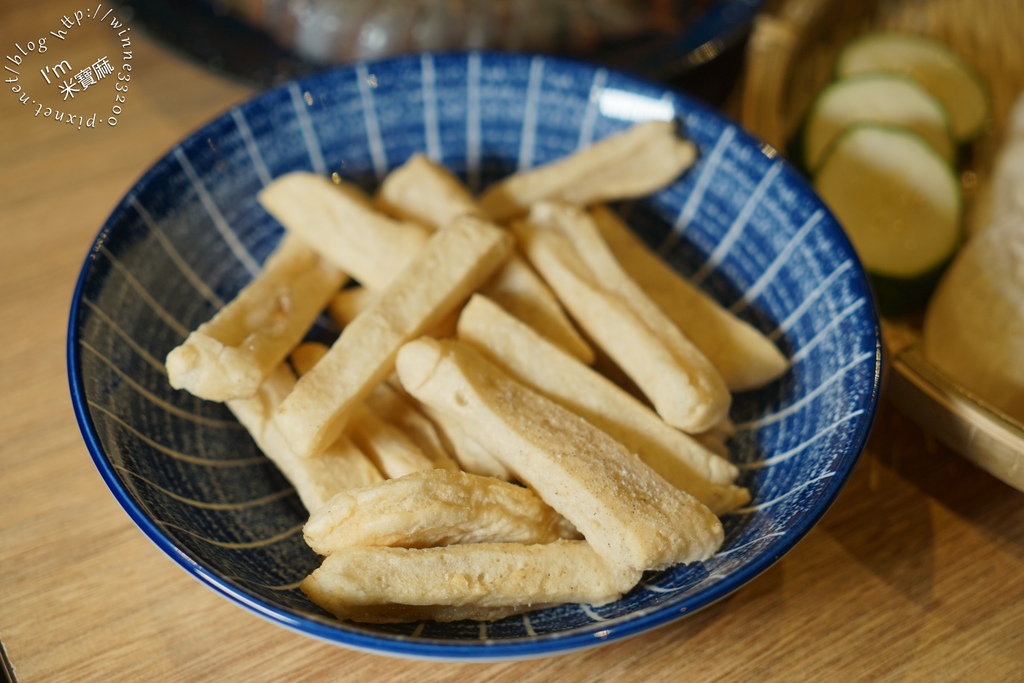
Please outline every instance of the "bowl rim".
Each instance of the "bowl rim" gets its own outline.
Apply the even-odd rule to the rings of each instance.
[[[346,622],[312,618],[285,607],[272,605],[231,583],[186,550],[178,547],[148,516],[119,479],[105,455],[87,406],[79,340],[83,293],[92,274],[95,255],[115,226],[121,211],[137,187],[151,182],[163,172],[174,147],[193,141],[236,108],[267,100],[296,83],[302,88],[339,72],[354,71],[359,64],[370,67],[420,59],[423,55],[461,57],[479,55],[486,59],[529,60],[538,57],[553,63],[592,72],[602,68],[617,75],[625,85],[660,88],[684,104],[687,110],[697,110],[736,127],[736,136],[746,145],[769,157],[775,152],[706,104],[669,86],[624,72],[570,58],[522,53],[471,50],[436,53],[419,53],[334,67],[261,91],[200,124],[149,166],[118,202],[91,243],[76,282],[69,311],[66,359],[70,391],[75,417],[93,462],[115,499],[145,536],[191,576],[247,611],[294,632],[360,651],[419,660],[478,662],[530,659],[577,651],[632,637],[690,615],[724,598],[766,571],[803,539],[835,501],[864,450],[878,408],[882,380],[883,354],[879,321],[867,279],[844,232],[838,231],[834,237],[853,255],[856,278],[850,286],[869,303],[865,315],[871,315],[875,349],[870,391],[864,393],[865,412],[848,444],[848,456],[840,460],[815,509],[797,519],[771,549],[690,597],[616,618],[615,623],[599,622],[562,632],[512,639],[483,639],[476,641],[455,641],[387,633],[371,633],[346,628]],[[824,209],[823,203],[789,163],[782,159],[783,172],[803,184],[811,199]]]

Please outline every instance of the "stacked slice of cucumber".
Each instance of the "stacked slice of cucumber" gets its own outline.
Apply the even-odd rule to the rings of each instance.
[[[813,179],[814,186],[842,224],[870,276],[882,315],[897,316],[919,311],[959,245],[963,231],[963,203],[956,164],[958,151],[983,131],[990,115],[991,101],[983,81],[969,65],[945,45],[920,37],[894,33],[871,33],[846,44],[837,61],[836,80],[819,94],[808,113],[799,146],[800,160]]]

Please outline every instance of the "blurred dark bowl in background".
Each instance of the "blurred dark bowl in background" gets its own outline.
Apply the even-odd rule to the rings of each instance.
[[[174,0],[129,0],[119,4],[145,32],[213,71],[260,89],[337,64],[423,50],[489,49],[538,52],[568,56],[606,65],[671,84],[714,105],[721,105],[735,82],[743,63],[743,48],[754,16],[768,0]]]

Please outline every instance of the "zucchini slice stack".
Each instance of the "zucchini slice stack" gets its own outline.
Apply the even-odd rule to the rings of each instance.
[[[869,33],[845,45],[837,61],[836,80],[821,92],[813,104],[803,127],[800,160],[813,178],[814,186],[847,232],[872,281],[882,315],[899,316],[922,310],[930,293],[961,242],[963,227],[963,202],[956,166],[958,150],[982,133],[991,113],[991,100],[985,84],[974,69],[945,45],[921,37],[892,33]]]

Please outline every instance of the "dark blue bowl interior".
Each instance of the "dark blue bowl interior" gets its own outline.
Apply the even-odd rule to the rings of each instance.
[[[185,140],[152,167],[118,205],[99,234],[84,264],[71,311],[68,352],[72,397],[84,437],[103,479],[134,521],[169,556],[216,591],[270,620],[315,637],[375,652],[427,658],[488,659],[545,655],[627,637],[695,611],[738,588],[775,562],[810,529],[837,495],[863,447],[879,396],[880,352],[877,318],[862,269],[835,219],[789,165],[718,114],[679,94],[616,72],[555,58],[474,53],[409,57],[329,71],[268,92],[224,114]],[[484,625],[473,622],[370,626],[338,622],[309,602],[296,586],[319,562],[302,540],[305,513],[295,493],[225,408],[170,389],[162,363],[168,351],[247,284],[281,236],[281,228],[256,202],[256,192],[277,175],[299,169],[339,175],[372,190],[385,174],[418,150],[445,164],[476,190],[515,170],[546,162],[641,120],[673,117],[700,148],[700,160],[680,180],[654,196],[619,206],[638,233],[680,271],[775,340],[794,361],[790,373],[762,390],[737,395],[731,415],[738,430],[730,445],[754,498],[749,506],[725,517],[726,541],[718,555],[704,563],[651,574],[623,600],[602,607],[564,606]],[[328,322],[317,333],[332,335]]]

